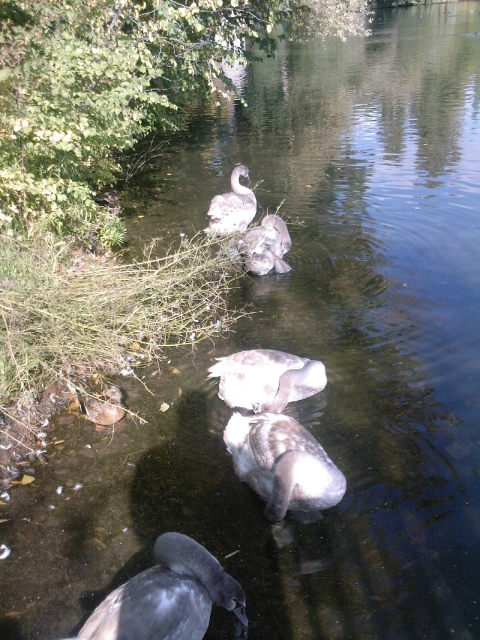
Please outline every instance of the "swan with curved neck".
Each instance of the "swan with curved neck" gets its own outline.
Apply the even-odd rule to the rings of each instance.
[[[213,602],[234,613],[246,628],[248,623],[245,613],[245,594],[239,583],[223,570],[222,566],[204,547],[188,536],[173,531],[159,536],[153,548],[158,565],[139,574],[111,593],[95,610],[80,631],[78,637],[87,640],[181,640],[201,640],[207,631]]]
[[[240,177],[242,176],[249,180],[249,173],[248,168],[244,165],[240,165],[235,167],[231,175],[231,185],[232,191],[214,197],[211,202],[209,210],[207,214],[210,218],[209,226],[204,230],[205,233],[220,236],[227,236],[239,232],[244,231],[248,226],[255,216],[257,208],[257,202],[254,194],[248,187],[244,186],[240,183]]]
[[[291,266],[282,258],[290,249],[292,244],[286,224],[281,217],[275,214],[269,214],[262,219],[260,227],[255,227],[246,231],[242,238],[236,243],[236,249],[241,256],[244,268],[255,275],[264,275],[274,269],[277,274],[291,272]]]
[[[300,357],[279,351],[267,349],[256,349],[236,353],[224,358],[219,358],[217,363],[208,368],[209,378],[220,377],[218,395],[230,407],[242,407],[257,413],[267,411],[280,414],[288,403],[309,397],[323,390],[327,383],[326,370],[322,362]]]
[[[296,420],[288,416],[266,412],[243,417],[240,413],[234,413],[224,430],[224,441],[233,458],[235,473],[242,481],[250,485],[267,503],[265,514],[272,523],[278,522],[284,518],[287,510],[307,512],[322,510],[335,506],[344,496],[346,489],[346,478],[332,461],[318,441]]]

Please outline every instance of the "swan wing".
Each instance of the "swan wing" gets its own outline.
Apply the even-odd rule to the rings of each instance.
[[[251,427],[249,435],[250,444],[258,464],[270,469],[278,458],[287,451],[297,450],[307,452],[320,458],[330,460],[320,443],[296,420],[288,416],[264,412],[251,418]]]
[[[97,608],[79,633],[79,637],[94,640],[160,640],[172,638],[180,638],[199,639],[203,637],[208,627],[211,609],[211,601],[205,589],[194,579],[184,575],[179,576],[158,567],[154,567],[137,576],[115,591]]]
[[[210,207],[207,215],[211,217],[214,220],[220,220],[227,216],[235,213],[235,211],[240,210],[244,203],[244,199],[243,197],[232,192],[215,196],[211,201]]]

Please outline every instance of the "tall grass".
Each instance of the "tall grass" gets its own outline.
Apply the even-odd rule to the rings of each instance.
[[[204,236],[184,240],[165,257],[154,257],[155,246],[151,246],[140,263],[127,264],[119,260],[97,258],[82,254],[73,259],[69,246],[41,240],[24,242],[0,235],[0,412],[13,400],[31,401],[42,387],[54,379],[62,378],[66,381],[79,370],[88,375],[101,371],[121,371],[134,365],[158,360],[166,347],[189,344],[223,334],[243,312],[227,309],[226,296],[238,272],[228,255],[226,242],[215,243],[220,251],[212,251],[214,241]]]

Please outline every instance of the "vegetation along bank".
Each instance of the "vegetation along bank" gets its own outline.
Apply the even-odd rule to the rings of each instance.
[[[251,44],[256,44],[255,55],[272,53],[279,37],[306,37],[311,34],[346,36],[365,33],[366,6],[364,0],[200,0],[183,4],[167,0],[150,0],[142,3],[126,0],[18,0],[0,4],[0,338],[0,478],[7,481],[21,456],[36,457],[43,446],[43,436],[37,437],[62,399],[79,391],[88,394],[88,381],[150,362],[159,362],[164,346],[179,345],[225,333],[239,313],[228,309],[224,300],[235,274],[225,250],[213,256],[209,238],[182,240],[169,254],[161,255],[152,247],[146,247],[144,260],[128,265],[115,253],[127,240],[119,206],[109,200],[106,207],[98,205],[99,196],[114,185],[126,184],[138,165],[149,160],[130,154],[137,143],[159,132],[164,136],[180,128],[185,107],[195,96],[217,101],[226,97],[221,87],[233,89],[220,64],[248,63],[253,56]]]

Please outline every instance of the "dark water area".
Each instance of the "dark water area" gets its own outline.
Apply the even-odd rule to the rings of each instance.
[[[247,303],[254,315],[239,322],[229,337],[170,352],[160,374],[155,368],[140,370],[143,384],[129,377],[119,379],[127,407],[148,421],[145,425],[129,417],[112,431],[98,432],[81,418],[55,420],[45,466],[36,463],[36,483],[11,490],[12,499],[0,512],[0,542],[12,550],[1,563],[0,638],[16,640],[61,638],[71,634],[109,591],[153,563],[151,549],[156,536],[169,529],[188,534],[206,546],[244,587],[247,595],[248,635],[231,614],[215,606],[206,638],[439,640],[480,638],[480,508],[478,415],[480,402],[480,37],[480,3],[466,3],[376,11],[368,39],[282,44],[276,56],[234,73],[248,109],[237,100],[214,107],[193,104],[185,127],[137,177],[126,191],[123,204],[134,258],[142,244],[155,237],[166,247],[205,228],[210,198],[228,189],[230,171],[238,161],[248,165],[262,210],[281,214],[288,225],[294,246],[286,258],[293,268],[291,274],[244,278],[232,295],[231,305]],[[288,406],[286,411],[312,432],[347,478],[347,493],[339,505],[325,512],[322,521],[303,525],[288,515],[284,523],[273,527],[262,517],[264,503],[236,478],[221,433],[232,412],[218,399],[216,382],[205,379],[213,358],[257,347],[278,349],[325,362],[328,382],[325,392]]]

